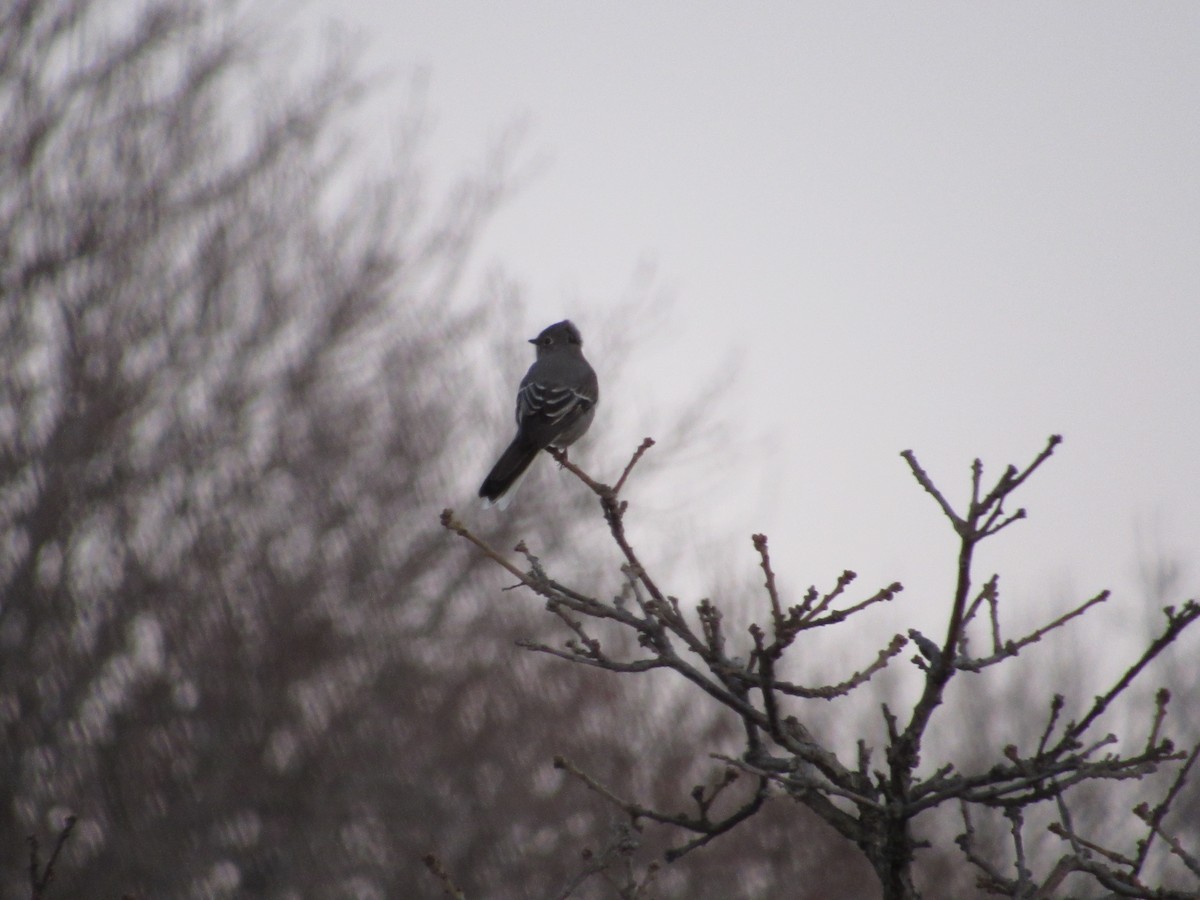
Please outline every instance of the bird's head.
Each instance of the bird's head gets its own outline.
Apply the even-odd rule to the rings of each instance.
[[[564,320],[547,327],[536,337],[528,341],[536,346],[539,359],[544,353],[572,348],[579,353],[583,342],[579,330],[570,320]]]

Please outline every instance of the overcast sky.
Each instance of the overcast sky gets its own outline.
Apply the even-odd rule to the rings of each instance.
[[[910,447],[957,500],[965,494],[970,461],[980,455],[994,478],[1006,463],[1029,461],[1052,432],[1066,436],[1059,454],[1022,496],[1033,518],[999,538],[983,564],[1001,566],[1011,597],[1028,607],[1113,586],[1131,601],[1140,531],[1152,549],[1194,559],[1200,537],[1200,6],[1193,3],[576,3],[314,0],[304,14],[325,26],[337,23],[364,41],[367,69],[392,71],[395,83],[372,99],[362,140],[385,142],[411,72],[424,68],[436,127],[431,154],[447,178],[474,164],[508,125],[524,122],[528,157],[546,163],[494,222],[480,261],[501,263],[522,287],[528,319],[514,324],[514,354],[529,353],[522,339],[569,315],[594,348],[606,305],[625,293],[640,262],[653,261],[659,286],[675,299],[652,343],[623,374],[624,394],[608,392],[583,452],[603,475],[624,461],[633,445],[610,446],[614,420],[678,406],[733,352],[742,362],[721,415],[751,440],[704,503],[719,534],[770,533],[781,579],[797,589],[853,566],[873,583],[901,579],[920,592],[908,602],[935,603],[951,577],[952,535],[897,454]],[[1200,580],[1193,565],[1185,582],[1193,593]],[[754,565],[748,538],[739,560]]]

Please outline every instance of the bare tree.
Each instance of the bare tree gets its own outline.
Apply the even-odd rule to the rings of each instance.
[[[8,4],[0,28],[0,168],[3,388],[0,604],[3,796],[0,835],[31,833],[73,811],[79,825],[58,869],[63,892],[221,895],[300,882],[331,886],[362,875],[370,866],[342,851],[344,831],[371,817],[327,785],[343,770],[344,725],[384,677],[397,678],[414,668],[410,657],[360,637],[358,619],[385,604],[394,580],[411,583],[447,554],[402,541],[403,510],[417,511],[440,466],[438,445],[456,426],[401,392],[409,367],[454,365],[451,335],[471,333],[469,323],[442,312],[433,328],[429,300],[398,307],[391,298],[448,287],[490,202],[488,183],[465,184],[461,204],[435,222],[380,190],[350,226],[315,216],[327,125],[358,88],[339,68],[245,116],[224,100],[234,83],[255,73],[255,52],[234,11],[192,2],[153,2],[126,20],[97,3],[63,0]],[[431,595],[408,605],[408,628],[391,627],[393,639],[429,626]],[[20,847],[4,840],[4,894],[15,896]],[[364,386],[366,364],[390,373]]]
[[[753,536],[765,579],[767,621],[751,625],[744,640],[728,634],[722,609],[708,599],[689,611],[644,565],[627,536],[622,488],[653,440],[643,442],[613,486],[596,481],[555,451],[551,451],[596,496],[621,560],[623,588],[611,601],[551,573],[551,565],[523,542],[516,545],[521,564],[483,540],[447,509],[442,525],[461,536],[544,602],[570,635],[563,646],[529,641],[529,649],[587,667],[621,673],[671,672],[692,688],[697,698],[733,712],[744,732],[739,753],[711,752],[720,765],[714,777],[690,791],[690,809],[648,802],[614,788],[568,758],[556,763],[624,814],[634,832],[653,822],[689,836],[665,854],[668,861],[680,858],[758,817],[772,795],[781,793],[807,808],[863,854],[887,900],[920,897],[914,863],[925,844],[917,820],[946,807],[960,810],[962,824],[957,843],[986,894],[1021,898],[1068,896],[1068,878],[1088,880],[1119,897],[1193,898],[1200,889],[1200,867],[1167,823],[1186,787],[1200,749],[1180,750],[1163,733],[1169,694],[1160,690],[1145,712],[1145,731],[1131,744],[1101,730],[1115,705],[1153,661],[1200,617],[1196,601],[1165,609],[1162,627],[1120,677],[1073,714],[1067,685],[1041,700],[1040,724],[1028,746],[998,746],[987,766],[968,768],[951,760],[933,761],[935,724],[954,678],[999,666],[1108,599],[1105,591],[1016,639],[1002,633],[997,575],[978,584],[972,567],[976,547],[1026,516],[1005,506],[1016,492],[1050,457],[1060,440],[1056,435],[1026,467],[1009,466],[989,488],[978,459],[972,468],[970,501],[962,512],[952,506],[909,450],[902,454],[917,482],[932,496],[958,537],[957,578],[943,637],[934,640],[914,629],[895,637],[840,682],[804,685],[787,676],[788,655],[815,631],[839,626],[898,596],[902,586],[894,583],[857,600],[848,595],[855,573],[845,571],[826,592],[811,588],[799,603],[788,606],[780,598],[765,535]],[[916,700],[904,711],[881,705],[886,738],[881,752],[859,738],[853,758],[847,761],[799,715],[807,702],[841,700],[890,668],[908,647],[921,680]],[[1173,767],[1175,772],[1164,795],[1145,795],[1127,817],[1143,831],[1127,850],[1085,833],[1072,822],[1072,799],[1089,790],[1141,779]],[[1049,832],[1059,840],[1060,854],[1048,870],[1035,871],[1029,851],[1029,816],[1048,807],[1054,811]],[[980,818],[1002,821],[1009,835],[1007,860],[994,859],[980,844],[977,823]],[[1151,855],[1163,848],[1178,872],[1149,881]],[[631,874],[617,883],[619,896],[643,896],[647,886]],[[969,729],[972,710],[958,710],[947,726]],[[984,653],[972,650],[968,636],[982,637]],[[1031,700],[1024,715],[1038,716]]]

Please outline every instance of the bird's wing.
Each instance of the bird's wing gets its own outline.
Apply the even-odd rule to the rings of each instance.
[[[551,425],[566,422],[590,409],[595,403],[595,398],[580,390],[564,386],[552,386],[536,382],[529,382],[522,385],[518,393],[516,411],[516,419],[518,426],[538,422]]]

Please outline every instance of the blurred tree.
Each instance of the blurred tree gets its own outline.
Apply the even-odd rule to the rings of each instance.
[[[476,231],[495,198],[495,184],[471,181],[432,219],[421,212],[416,184],[356,196],[351,216],[330,221],[317,214],[327,182],[329,124],[357,90],[341,67],[241,115],[227,99],[256,76],[253,33],[232,9],[178,0],[125,8],[79,0],[13,3],[0,23],[0,199],[2,314],[0,605],[4,893],[15,897],[20,835],[63,808],[80,814],[79,827],[58,880],[98,895],[211,896],[309,885],[326,896],[379,868],[379,810],[360,805],[377,770],[350,771],[364,707],[388,685],[412,686],[414,659],[406,644],[431,626],[438,598],[420,579],[444,563],[445,545],[418,539],[427,495],[445,481],[446,447],[469,411],[432,404],[429,380],[463,363],[461,345],[477,321],[451,312],[451,290]]]

